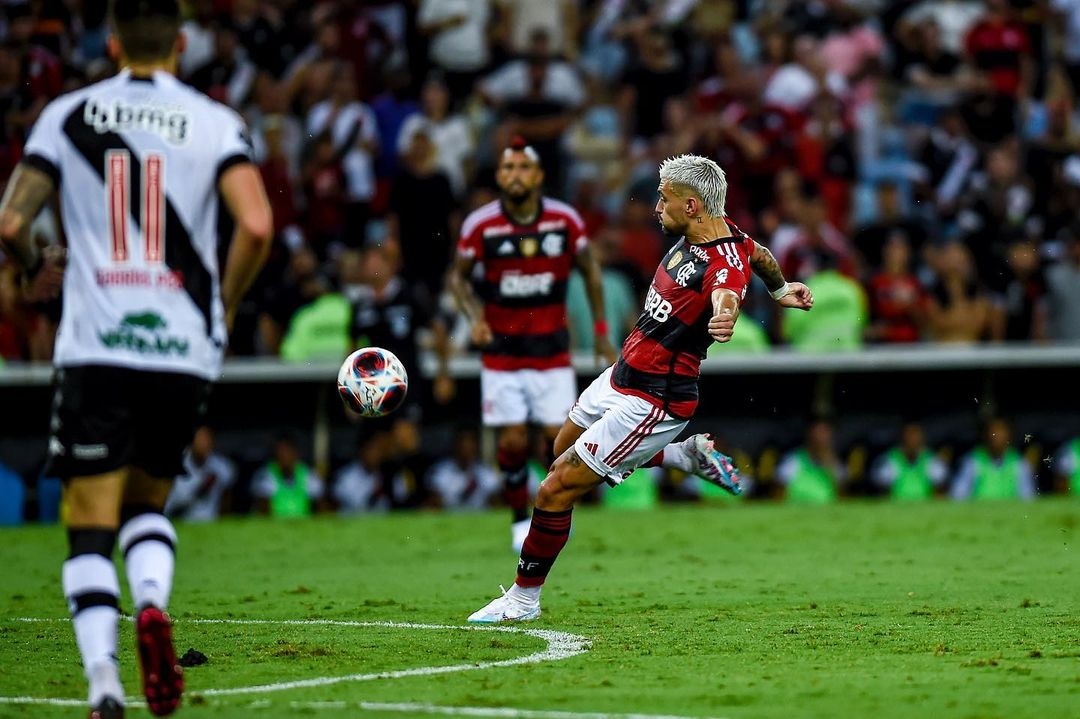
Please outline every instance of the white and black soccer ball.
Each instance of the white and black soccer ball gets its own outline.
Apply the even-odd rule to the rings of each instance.
[[[346,407],[366,417],[380,417],[391,413],[401,406],[407,394],[408,384],[407,372],[398,358],[386,348],[368,347],[356,350],[346,358],[338,373],[338,391]]]

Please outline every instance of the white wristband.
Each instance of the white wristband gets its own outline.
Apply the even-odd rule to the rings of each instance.
[[[785,282],[784,285],[777,289],[770,292],[771,297],[775,300],[778,300],[790,292],[790,287],[789,283]]]

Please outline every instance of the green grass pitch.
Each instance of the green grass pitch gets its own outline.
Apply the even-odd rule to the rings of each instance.
[[[285,522],[252,519],[181,527],[177,578],[172,604],[178,648],[203,651],[210,663],[190,669],[182,717],[311,717],[403,716],[377,704],[424,703],[441,707],[504,708],[549,712],[734,717],[1080,717],[1080,502],[1048,499],[1037,503],[892,505],[859,503],[826,508],[799,508],[771,505],[673,507],[650,512],[578,510],[573,535],[544,592],[544,617],[523,627],[568,632],[589,638],[591,651],[560,661],[299,688],[260,694],[214,694],[207,691],[364,673],[510,660],[543,650],[546,641],[527,634],[307,624],[207,624],[192,619],[333,620],[464,625],[464,619],[514,578],[504,513],[474,515],[422,514]],[[84,687],[70,626],[66,621],[26,622],[18,618],[60,619],[67,615],[57,582],[66,542],[58,526],[0,531],[0,697],[82,698]],[[13,704],[0,702],[0,717],[84,717],[80,707]],[[128,694],[139,693],[130,623],[121,624],[121,660]],[[149,717],[145,709],[130,709],[129,717]]]

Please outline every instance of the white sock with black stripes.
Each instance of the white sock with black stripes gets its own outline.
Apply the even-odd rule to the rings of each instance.
[[[164,515],[157,513],[145,513],[134,516],[121,527],[119,534],[120,549],[124,556],[126,571],[136,612],[149,605],[166,611],[171,592],[174,572],[176,535],[174,527]]]
[[[88,702],[93,706],[109,695],[122,703],[124,695],[120,681],[117,663],[117,641],[119,585],[115,568],[110,559],[98,553],[86,553],[71,557],[64,563],[62,573],[62,586],[71,614],[77,645],[81,654],[85,673],[89,682]]]

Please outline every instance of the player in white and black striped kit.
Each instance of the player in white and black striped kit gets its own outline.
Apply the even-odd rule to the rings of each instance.
[[[44,109],[27,142],[23,160],[12,176],[0,206],[0,243],[23,266],[32,297],[48,297],[63,289],[63,313],[55,347],[57,382],[50,446],[51,471],[66,480],[70,554],[62,569],[63,585],[89,685],[90,719],[122,718],[124,694],[116,667],[119,580],[110,556],[119,537],[134,604],[138,650],[148,708],[158,716],[173,713],[184,689],[166,609],[173,579],[175,530],[161,512],[199,417],[208,382],[218,377],[229,323],[237,305],[264,262],[272,232],[271,213],[241,118],[230,110],[181,84],[174,76],[182,43],[177,0],[114,0],[110,49],[123,69],[116,77],[61,97]],[[29,238],[29,226],[54,191],[59,194],[68,253],[38,250]],[[219,194],[235,222],[235,232],[220,282],[217,261]]]

